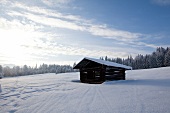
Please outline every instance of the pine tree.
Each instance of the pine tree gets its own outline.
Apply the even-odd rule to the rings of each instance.
[[[103,57],[100,57],[101,60],[104,60]]]
[[[157,66],[156,57],[156,53],[154,51],[151,56],[150,54],[149,61],[149,68],[156,68]]]
[[[26,65],[23,66],[24,75],[28,75],[28,66]]]
[[[3,77],[2,68],[1,64],[0,67],[0,79]],[[1,83],[0,85],[0,93],[1,91]]]
[[[167,48],[167,51],[165,55],[164,65],[166,66],[170,66],[170,48]]]
[[[149,58],[151,57],[148,55],[147,54],[144,58],[144,68],[147,69],[150,67],[149,59],[150,60]]]
[[[165,49],[161,47],[159,47],[158,49],[157,47],[156,54],[156,58],[157,66],[159,67],[163,67],[164,65],[164,61],[165,53]]]
[[[105,61],[109,60],[108,59],[107,55],[105,58]]]
[[[0,64],[0,73],[2,73],[2,66]]]

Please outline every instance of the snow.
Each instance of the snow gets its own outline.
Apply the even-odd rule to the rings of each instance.
[[[86,57],[82,60],[83,61],[85,59],[87,59],[91,61],[95,61],[94,62],[108,66],[118,67],[130,70],[132,69],[132,67],[121,64],[120,64],[113,62],[103,60],[99,59],[92,58]],[[81,62],[82,61],[80,61],[80,62]],[[78,64],[77,63],[77,65],[78,65]]]
[[[118,67],[123,68],[127,70],[131,70],[132,68],[132,67],[121,64],[120,64],[113,62],[103,60],[99,59],[85,57],[85,58],[80,61],[75,67],[74,65],[74,69],[80,69],[81,68],[80,64],[81,66],[81,62],[84,66],[88,65],[89,61],[88,63],[87,61],[85,65],[83,61],[85,60],[89,60],[97,63],[100,64],[107,66]]]
[[[140,113],[170,113],[170,73],[170,67],[166,67],[164,68],[151,69],[143,70],[132,70],[126,71],[127,75],[127,80],[111,81],[107,81],[102,84],[85,84],[79,82],[79,73],[75,73],[55,74],[51,73],[18,77],[4,78],[0,80],[2,91],[0,94],[0,113],[63,113]]]

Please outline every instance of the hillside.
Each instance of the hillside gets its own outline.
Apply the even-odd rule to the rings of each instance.
[[[2,88],[2,92],[0,94],[0,112],[5,113],[7,112],[12,113],[14,112],[19,113],[67,113],[140,113],[170,113],[170,73],[170,67],[166,67],[164,68],[151,69],[143,70],[139,70],[127,71],[127,80],[115,81],[108,81],[101,84],[85,84],[79,82],[79,73],[51,74],[45,74],[26,76],[7,78],[0,79],[0,83]]]

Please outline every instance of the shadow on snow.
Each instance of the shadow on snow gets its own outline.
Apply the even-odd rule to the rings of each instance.
[[[154,86],[159,86],[166,87],[170,87],[170,79],[142,79],[140,80],[119,80],[115,81],[117,80],[113,81],[107,81],[102,84],[109,85],[139,85]]]

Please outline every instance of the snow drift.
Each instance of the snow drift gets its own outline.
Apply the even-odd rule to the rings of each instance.
[[[0,94],[0,112],[5,113],[7,112],[12,113],[14,112],[19,113],[53,113],[140,113],[170,113],[170,73],[170,66],[165,68],[150,69],[144,70],[139,70],[127,71],[126,76],[127,80],[113,81],[107,81],[102,84],[85,84],[79,82],[79,73],[51,74],[53,73],[27,76],[0,79],[0,82],[2,90]]]

